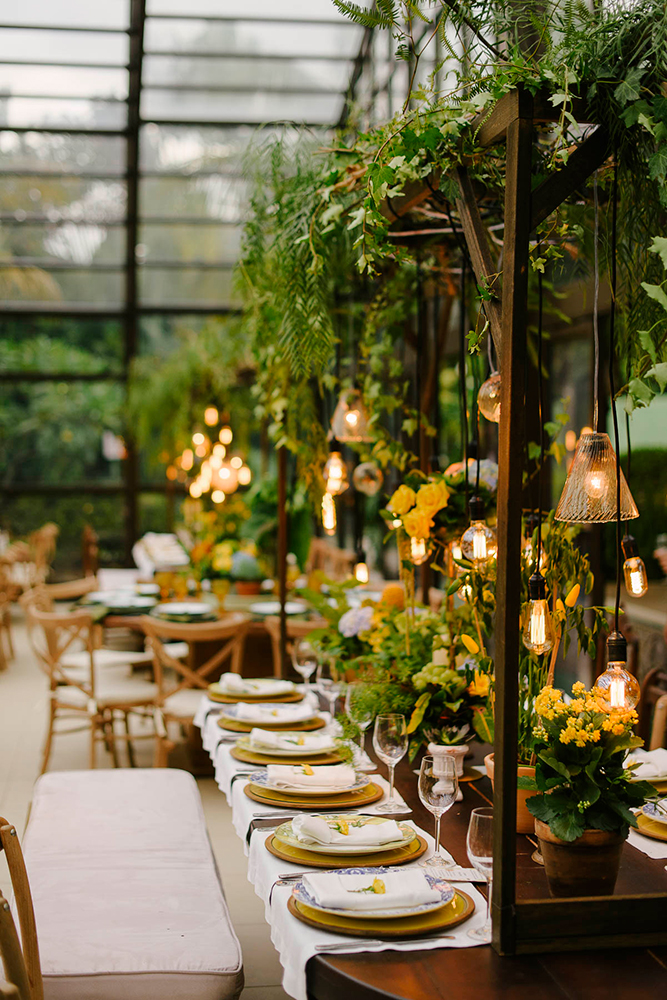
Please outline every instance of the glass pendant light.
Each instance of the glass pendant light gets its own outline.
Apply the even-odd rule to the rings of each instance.
[[[327,535],[334,535],[337,525],[337,520],[335,502],[332,494],[325,492],[322,498],[321,511],[322,509],[322,522],[324,530]]]
[[[380,468],[372,461],[360,463],[353,471],[353,483],[356,490],[370,497],[374,496],[379,492],[384,480],[384,476]]]
[[[422,565],[428,559],[430,551],[430,546],[427,539],[410,537],[410,559],[414,565]]]
[[[555,633],[546,595],[546,581],[539,571],[532,575],[529,581],[529,600],[525,612],[523,631],[523,642],[526,648],[538,655],[542,655],[553,648],[555,641]]]
[[[500,406],[501,378],[500,373],[494,372],[481,386],[478,393],[477,400],[479,410],[486,419],[492,422],[499,423],[500,419]]]
[[[354,388],[342,391],[335,409],[331,423],[331,427],[334,437],[341,442],[362,442],[372,440],[368,430],[368,416],[359,390]]]
[[[617,519],[616,497],[617,489],[616,455],[608,435],[601,432],[592,432],[587,434],[582,434],[577,445],[574,457],[555,515],[556,520],[572,523],[602,523]],[[620,520],[628,520],[638,517],[639,513],[622,471],[620,469]]]
[[[369,583],[369,570],[365,554],[362,548],[359,548],[356,553],[354,571],[354,576],[358,583],[363,585]]]
[[[485,509],[483,500],[478,496],[473,496],[469,503],[471,522],[469,527],[462,536],[460,544],[463,557],[472,562],[477,568],[481,568],[494,558],[497,552],[496,532],[488,526],[484,519]]]
[[[628,595],[637,598],[641,597],[648,591],[648,582],[645,564],[639,553],[635,538],[627,533],[623,538],[621,543],[624,559],[623,569],[626,587]]]
[[[640,685],[634,676],[626,670],[627,658],[627,643],[625,638],[619,631],[613,631],[607,639],[608,667],[597,679],[594,691],[602,708],[607,711],[618,709],[630,710],[635,708],[639,701],[640,695]]]
[[[323,472],[326,492],[334,496],[339,495],[347,490],[349,486],[347,466],[342,456],[339,441],[333,438],[330,443],[330,455],[324,467]]]

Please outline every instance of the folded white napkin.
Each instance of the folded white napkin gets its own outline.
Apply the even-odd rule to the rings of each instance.
[[[304,770],[304,765],[278,765],[268,764],[267,769],[268,784],[279,787],[301,787],[311,789],[324,789],[325,791],[335,789],[348,789],[355,783],[356,777],[353,767],[343,764],[317,767],[312,769],[312,775]]]
[[[252,749],[263,750],[304,751],[310,751],[314,753],[326,751],[333,749],[335,745],[332,736],[306,733],[275,732],[270,730],[252,729],[249,735],[249,742]]]
[[[360,826],[353,826],[355,817],[350,816],[348,820],[348,833],[341,833],[339,827],[320,816],[312,815],[299,815],[292,822],[292,831],[297,838],[304,843],[333,844],[360,846],[376,846],[398,841],[404,838],[396,821],[392,820]]]
[[[268,705],[241,703],[236,706],[235,718],[240,721],[262,724],[283,724],[304,721],[313,717],[314,713],[313,708],[308,705],[297,704],[293,705]]]
[[[423,872],[406,870],[402,872],[388,872],[378,875],[372,873],[357,875],[326,872],[304,875],[302,882],[317,904],[323,907],[362,910],[372,910],[402,908],[407,909],[429,903],[438,903],[441,899],[441,893],[431,888]],[[384,882],[385,892],[360,891],[372,886],[376,878]]]
[[[632,780],[654,780],[658,778],[667,778],[667,749],[663,748],[658,748],[651,751],[638,750],[628,755],[625,762],[626,766],[631,763],[638,763],[639,765],[632,773]]]
[[[294,689],[294,684],[290,681],[275,679],[259,679],[261,680],[243,678],[238,674],[227,672],[222,675],[219,680],[219,688],[223,693],[239,695],[243,694],[275,696],[291,693]]]

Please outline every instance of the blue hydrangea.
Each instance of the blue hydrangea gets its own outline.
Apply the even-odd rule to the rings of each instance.
[[[354,637],[369,629],[371,625],[373,614],[373,609],[370,605],[365,607],[353,608],[344,613],[339,621],[339,631],[345,637]]]

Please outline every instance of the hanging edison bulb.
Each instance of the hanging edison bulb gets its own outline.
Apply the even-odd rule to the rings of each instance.
[[[599,676],[593,689],[601,708],[607,711],[611,711],[615,709],[634,709],[640,699],[640,686],[635,677],[626,670],[627,656],[627,641],[621,633],[614,631],[609,636],[607,640],[608,665],[606,670]]]
[[[204,420],[207,426],[214,426],[217,424],[219,417],[219,411],[214,405],[210,405],[205,408],[204,415]]]
[[[379,492],[384,480],[384,476],[380,468],[373,462],[363,462],[356,466],[353,472],[353,483],[356,490],[370,497],[374,496]]]
[[[341,454],[339,442],[334,438],[330,444],[330,455],[324,467],[323,472],[326,492],[334,496],[339,495],[349,488],[347,466]]]
[[[500,401],[501,383],[501,377],[499,373],[495,372],[480,386],[477,399],[478,407],[481,414],[488,420],[492,422],[499,423],[500,419],[501,405]]]
[[[637,598],[641,597],[648,591],[648,582],[645,564],[639,553],[636,541],[632,535],[626,534],[623,538],[621,544],[624,557],[623,571],[628,595]]]
[[[555,632],[546,597],[546,582],[541,573],[537,572],[529,579],[529,600],[524,613],[523,642],[527,649],[540,656],[553,648],[555,641]]]
[[[555,515],[556,520],[574,523],[602,523],[617,520],[628,520],[638,517],[639,513],[622,471],[620,471],[621,481],[621,495],[620,514],[617,513],[616,490],[616,456],[607,433],[591,432],[586,434],[582,432]]]
[[[364,585],[369,583],[369,570],[365,554],[362,548],[359,548],[356,553],[354,571],[354,576],[358,583]]]
[[[327,535],[332,535],[336,532],[337,523],[336,508],[334,498],[330,493],[325,492],[322,498],[321,511],[322,509],[322,522],[324,530]]]
[[[430,546],[427,539],[411,537],[410,540],[410,559],[414,565],[421,565],[429,558]]]
[[[332,418],[331,425],[333,436],[341,442],[360,442],[372,440],[368,430],[368,416],[359,390],[355,388],[342,391],[337,404]]]
[[[484,519],[485,510],[483,500],[479,497],[475,496],[470,499],[469,506],[471,524],[462,536],[460,544],[463,557],[472,562],[477,568],[481,568],[494,558],[497,552],[497,543],[495,531],[487,525]]]

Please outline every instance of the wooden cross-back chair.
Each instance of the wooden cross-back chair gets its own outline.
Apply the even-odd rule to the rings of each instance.
[[[644,741],[645,748],[649,750],[667,746],[667,673],[662,667],[656,667],[649,671],[643,681],[638,709],[639,720],[638,727],[638,734]]]
[[[126,742],[131,764],[133,760],[131,739],[154,738],[154,734],[130,735],[129,717],[132,712],[152,715],[158,686],[141,678],[126,675],[124,667],[96,668],[94,631],[95,625],[90,614],[85,610],[61,613],[40,609],[37,599],[25,605],[30,643],[40,666],[48,676],[50,701],[48,729],[43,754],[41,773],[47,769],[57,718],[80,719],[82,724],[66,732],[89,729],[90,733],[90,767],[96,767],[96,743],[104,742],[113,759],[114,765],[118,766],[116,740]],[[62,662],[70,649],[83,644],[85,667],[66,668]],[[115,713],[122,714],[126,731],[121,735],[114,730]]]
[[[154,670],[158,691],[156,702],[157,753],[156,766],[166,766],[169,752],[176,745],[169,737],[169,723],[176,723],[182,727],[192,724],[198,706],[212,679],[211,675],[229,660],[231,672],[240,674],[246,637],[250,620],[249,616],[239,613],[231,613],[216,621],[191,624],[164,621],[144,615],[141,621],[153,654]],[[165,646],[165,640],[185,641],[191,646],[197,643],[223,643],[203,664],[194,668],[171,656]]]
[[[13,890],[15,903],[21,934],[20,944],[10,909],[6,900],[0,891],[0,952],[6,983],[0,982],[0,997],[14,997],[18,1000],[44,1000],[43,984],[33,904],[25,863],[16,828],[0,815],[0,849],[4,850]]]
[[[309,620],[288,618],[286,622],[287,650],[288,655],[291,656],[295,640],[308,636],[313,631],[320,628],[326,627],[327,623],[325,619],[319,619]],[[276,616],[268,616],[264,622],[266,628],[270,635],[272,648],[274,676],[280,678],[282,674],[281,640],[280,631],[280,618]]]

